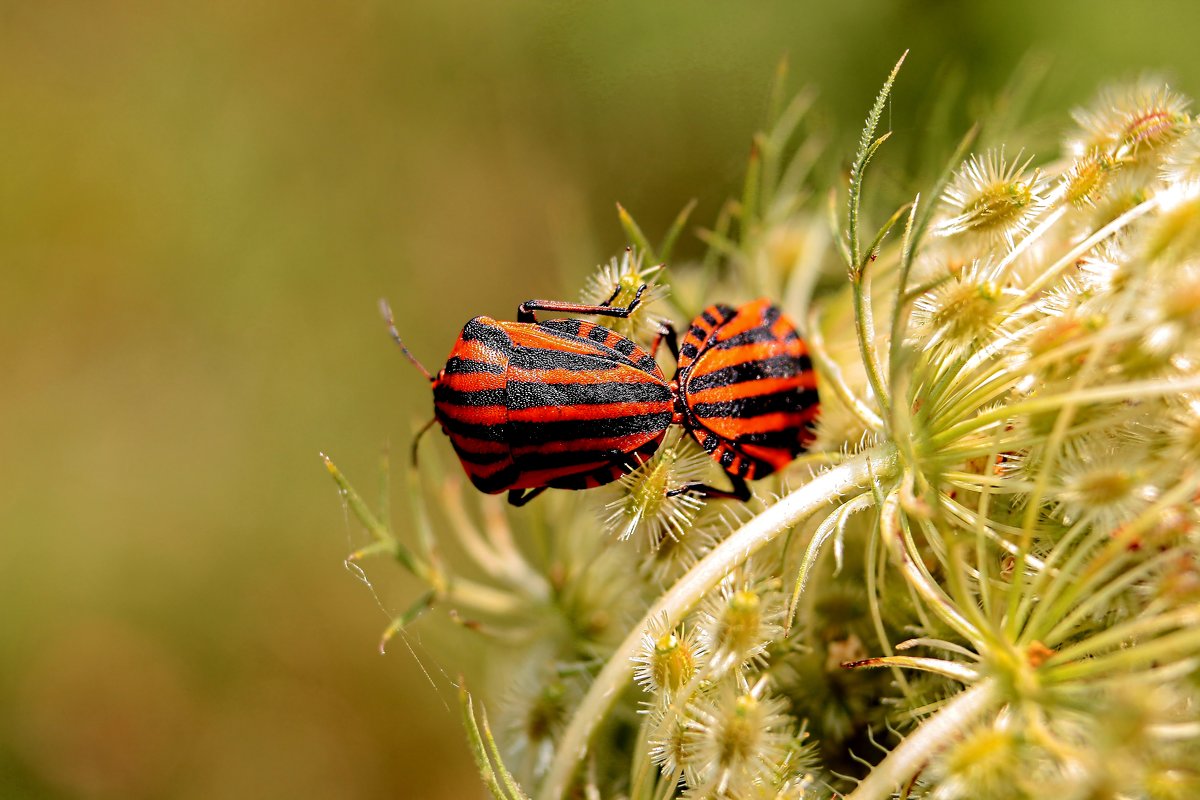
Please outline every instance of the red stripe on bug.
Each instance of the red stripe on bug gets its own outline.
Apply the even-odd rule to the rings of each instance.
[[[508,411],[508,420],[514,422],[552,422],[566,420],[599,420],[664,413],[670,410],[670,403],[653,404],[640,402],[618,402],[603,404],[552,406],[543,406]]]
[[[703,374],[753,361],[761,361],[776,355],[788,354],[786,350],[770,343],[752,343],[720,349],[711,348],[703,352],[702,358],[697,358],[691,376]]]
[[[503,405],[479,406],[460,405],[448,403],[435,403],[435,410],[440,416],[457,421],[480,425],[499,425],[508,421],[509,410]]]
[[[710,417],[702,418],[702,425],[717,435],[731,440],[743,435],[774,432],[802,426],[806,420],[803,413],[797,412],[778,412],[758,415],[750,417]]]
[[[714,403],[772,394],[779,392],[815,388],[815,377],[810,372],[799,376],[782,378],[765,378],[728,385],[718,386],[698,391],[690,391],[688,395],[691,403]]]

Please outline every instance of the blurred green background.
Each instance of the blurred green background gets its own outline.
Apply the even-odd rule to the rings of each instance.
[[[390,440],[399,452],[429,412],[428,389],[388,342],[374,304],[388,296],[413,350],[433,367],[443,359],[463,321],[480,312],[507,319],[522,298],[575,296],[582,276],[624,246],[612,203],[620,199],[655,238],[689,197],[701,201],[695,219],[704,223],[736,185],[778,61],[788,56],[794,85],[819,88],[818,113],[838,136],[830,167],[838,170],[880,81],[905,47],[913,50],[896,90],[891,121],[903,149],[929,140],[929,95],[942,76],[959,74],[970,96],[995,93],[1029,51],[1053,64],[1032,114],[1057,126],[1106,79],[1162,70],[1187,94],[1200,90],[1196,3],[1002,3],[568,2],[114,2],[0,2],[0,525],[0,798],[480,798],[445,676],[458,671],[435,626],[417,625],[411,643],[432,681],[401,642],[376,652],[387,617],[365,586],[341,566],[353,533],[317,453],[328,450],[359,485],[372,486],[378,449]],[[388,564],[371,569],[382,604],[394,612],[415,590]],[[956,136],[971,116],[966,103],[955,109]]]

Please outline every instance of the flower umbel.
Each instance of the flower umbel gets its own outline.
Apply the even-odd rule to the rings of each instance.
[[[709,250],[700,263],[670,263],[670,307],[684,325],[705,305],[767,294],[804,327],[822,398],[819,447],[755,486],[755,500],[742,504],[670,492],[719,468],[687,438],[668,433],[655,455],[602,492],[548,492],[520,511],[469,498],[453,484],[411,487],[417,545],[403,543],[331,467],[349,506],[372,537],[350,560],[387,554],[430,588],[390,629],[400,632],[434,608],[482,639],[502,683],[531,686],[497,744],[471,713],[468,730],[484,780],[496,797],[775,800],[1022,800],[1045,797],[1134,800],[1200,796],[1200,288],[1200,135],[1185,96],[1150,80],[1101,93],[1058,152],[1035,159],[1013,140],[973,153],[970,136],[948,160],[947,178],[891,199],[863,179],[889,135],[880,133],[896,70],[869,111],[844,191],[846,221],[830,233],[827,187],[813,184],[820,140],[799,135],[812,96],[773,102],[774,127],[757,137],[744,190],[701,235]],[[610,261],[584,292],[590,302],[626,303],[641,283],[667,282],[640,227],[622,208],[621,223],[637,247]],[[642,310],[610,324],[649,352],[660,329]],[[670,253],[689,205],[656,251]],[[642,301],[668,299],[664,284],[648,290]]]

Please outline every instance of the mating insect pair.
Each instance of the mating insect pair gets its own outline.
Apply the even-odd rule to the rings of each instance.
[[[812,441],[811,425],[819,409],[815,378],[805,346],[791,321],[773,304],[763,299],[735,308],[712,304],[695,319],[680,344],[673,329],[664,324],[649,352],[612,330],[580,319],[537,320],[536,311],[628,317],[640,303],[644,284],[627,307],[612,307],[619,290],[600,306],[535,300],[519,305],[516,322],[502,322],[480,315],[465,325],[444,368],[432,376],[404,347],[383,305],[394,339],[433,385],[435,419],[449,438],[472,484],[486,493],[508,492],[509,503],[522,505],[547,488],[582,489],[608,484],[646,461],[658,448],[671,424],[681,424],[729,475],[733,489],[724,491],[702,483],[687,483],[669,493],[693,492],[710,497],[750,499],[746,480],[764,477],[785,466]],[[674,379],[668,383],[653,354],[664,341],[678,362]]]

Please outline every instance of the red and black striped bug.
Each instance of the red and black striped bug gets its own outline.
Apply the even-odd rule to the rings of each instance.
[[[730,476],[733,491],[724,491],[694,482],[671,491],[671,495],[693,490],[709,496],[748,500],[751,495],[745,480],[762,478],[786,466],[813,441],[813,422],[820,410],[815,377],[805,344],[792,323],[779,309],[764,298],[735,308],[719,304],[709,306],[693,321],[681,344],[677,344],[674,331],[664,326],[662,337],[677,359],[677,372],[671,385],[682,424]]]
[[[465,325],[444,368],[433,376],[404,348],[385,303],[382,307],[394,339],[433,385],[435,419],[449,438],[472,484],[485,493],[507,492],[510,504],[521,506],[547,488],[583,489],[608,484],[642,463],[656,451],[675,416],[673,392],[655,359],[632,341],[602,326],[576,319],[536,320],[536,311],[628,317],[640,303],[644,284],[627,307],[611,307],[620,287],[605,303],[595,306],[534,299],[518,306],[517,322],[504,322],[480,315]]]

